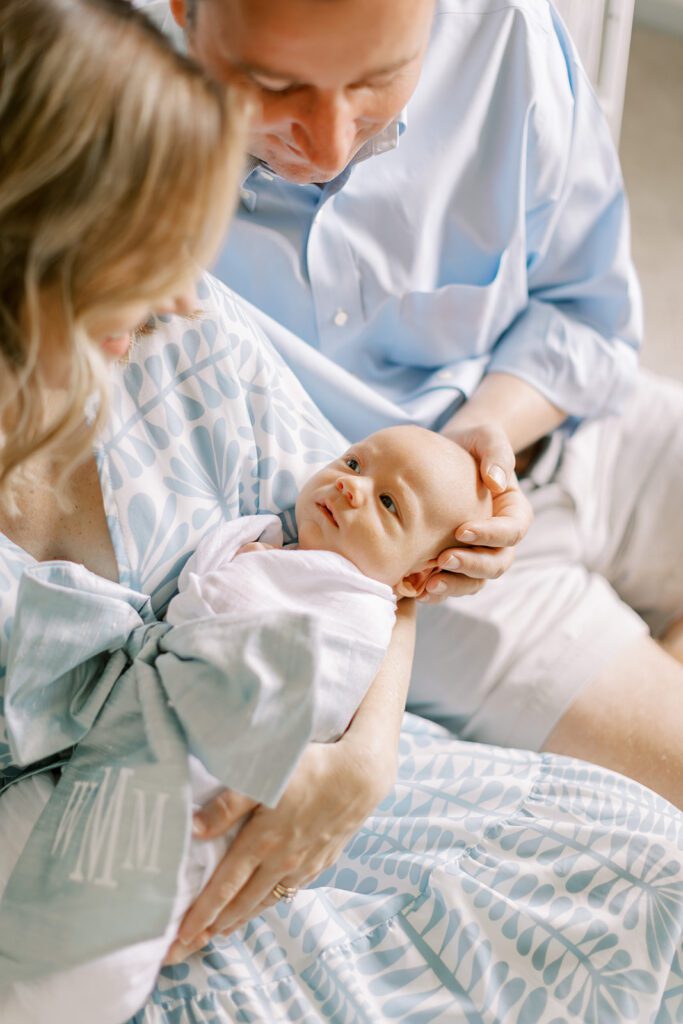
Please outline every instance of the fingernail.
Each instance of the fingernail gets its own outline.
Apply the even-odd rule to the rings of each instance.
[[[497,486],[504,490],[507,485],[507,476],[504,470],[499,465],[494,465],[488,469],[488,476],[495,482]]]
[[[459,535],[459,539],[463,542],[468,543],[473,543],[476,539],[476,534],[471,530],[465,530]]]
[[[200,838],[206,835],[208,830],[204,821],[199,816],[194,816],[192,824],[192,832],[193,836]]]
[[[451,556],[448,560],[444,565],[443,568],[449,571],[455,571],[461,567],[461,559],[457,556]]]
[[[437,581],[428,583],[426,588],[429,593],[435,595],[444,594],[447,590],[447,585],[442,581]]]

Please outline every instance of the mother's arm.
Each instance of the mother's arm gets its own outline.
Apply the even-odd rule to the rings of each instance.
[[[343,738],[332,744],[310,744],[277,806],[271,810],[227,789],[196,815],[197,833],[208,839],[225,833],[247,812],[253,812],[182,924],[178,940],[169,952],[168,962],[178,962],[206,944],[214,933],[228,934],[273,903],[272,889],[278,882],[298,887],[309,883],[337,859],[342,850],[364,820],[389,792],[396,779],[398,742],[412,666],[415,631],[414,601],[400,601],[392,639],[381,669]]]

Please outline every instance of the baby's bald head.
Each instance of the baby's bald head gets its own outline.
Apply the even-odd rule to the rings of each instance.
[[[491,493],[481,480],[476,460],[462,447],[440,434],[416,425],[404,425],[385,429],[367,438],[381,446],[387,458],[392,460],[396,469],[405,472],[411,479],[412,486],[422,505],[425,533],[425,544],[417,557],[435,558],[445,549],[456,545],[453,533],[465,523],[490,517],[492,513]]]

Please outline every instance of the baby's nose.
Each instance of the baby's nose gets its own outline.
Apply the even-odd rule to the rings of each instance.
[[[336,487],[347,499],[352,507],[357,506],[357,497],[358,497],[356,488],[351,486],[348,482],[341,478],[336,482]]]

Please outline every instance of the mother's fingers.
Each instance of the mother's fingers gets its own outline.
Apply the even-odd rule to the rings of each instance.
[[[210,928],[224,907],[233,901],[249,881],[263,859],[263,853],[253,848],[249,842],[239,842],[245,833],[240,833],[218,866],[204,889],[185,916],[178,933],[178,940],[187,945]]]
[[[212,937],[208,931],[199,935],[191,942],[186,944],[176,940],[168,950],[163,962],[163,966],[172,966],[182,962],[201,949],[208,945]]]
[[[219,914],[210,927],[211,934],[224,933],[235,930],[242,921],[246,921],[257,915],[263,909],[276,904],[280,900],[273,892],[276,885],[282,881],[276,865],[261,865],[237,896]]]
[[[246,814],[252,811],[257,805],[256,801],[230,789],[225,789],[201,808],[193,817],[193,830],[196,837],[204,839],[213,838],[222,835],[230,829]]]

